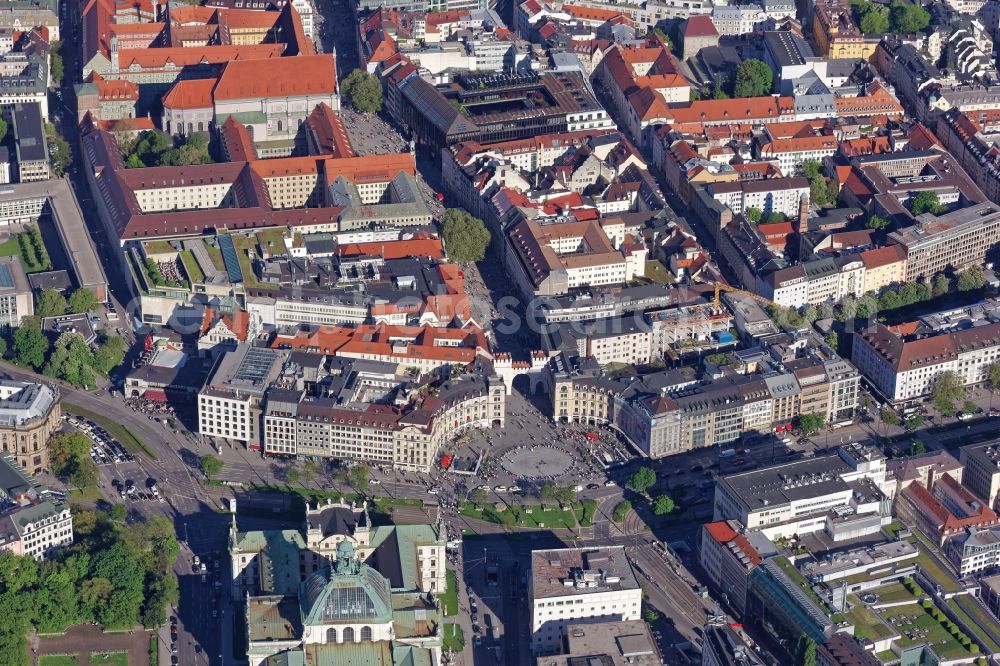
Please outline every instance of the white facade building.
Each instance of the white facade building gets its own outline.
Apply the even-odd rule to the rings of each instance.
[[[566,625],[574,621],[585,620],[627,621],[641,619],[642,592],[622,546],[593,548],[573,548],[533,551],[531,558],[531,580],[528,592],[531,611],[531,647],[535,655],[557,653],[561,648]]]

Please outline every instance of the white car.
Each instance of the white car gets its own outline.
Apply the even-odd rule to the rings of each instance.
[[[379,485],[382,483],[377,479],[369,479],[368,482],[369,485]]]
[[[507,487],[505,486],[495,486],[492,490],[496,493],[500,493],[507,492]]]
[[[521,488],[518,486],[512,486],[507,490],[511,493],[517,493],[521,492]]]
[[[430,494],[435,495],[439,493],[439,489],[435,487],[432,487],[427,490],[428,494]]]
[[[604,485],[607,487],[613,487],[617,485],[613,480],[607,480]]]

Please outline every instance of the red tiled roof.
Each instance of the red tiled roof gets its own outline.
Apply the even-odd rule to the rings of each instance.
[[[285,47],[281,44],[258,44],[237,46],[223,45],[215,45],[199,47],[175,47],[132,49],[122,49],[119,53],[120,69],[126,70],[135,64],[144,69],[161,69],[171,62],[175,67],[194,66],[200,64],[216,64],[252,61],[258,64],[266,60],[276,60],[280,58]]]
[[[719,33],[711,19],[708,15],[696,15],[688,18],[684,31],[684,38],[697,37],[718,37]]]
[[[206,79],[181,79],[174,84],[163,98],[162,102],[164,107],[177,110],[184,109],[213,109],[213,97],[212,92],[218,80],[214,78]]]
[[[232,61],[227,63],[214,92],[215,100],[233,100],[335,93],[337,88],[335,61],[331,54],[297,56],[293,58],[277,58],[249,61]]]

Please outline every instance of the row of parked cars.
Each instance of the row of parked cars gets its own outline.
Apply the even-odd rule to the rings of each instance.
[[[61,418],[71,426],[81,431],[92,440],[91,457],[97,465],[116,463],[130,462],[134,460],[133,455],[127,451],[121,443],[113,438],[106,430],[92,421],[85,419],[79,419],[64,413]]]

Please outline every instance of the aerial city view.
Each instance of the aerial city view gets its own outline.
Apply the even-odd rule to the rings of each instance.
[[[96,0],[0,0],[0,666],[1000,666],[1000,48],[1000,0]]]

